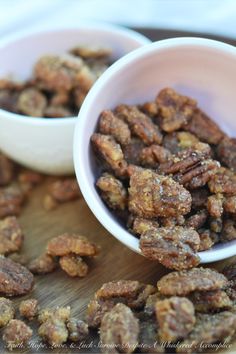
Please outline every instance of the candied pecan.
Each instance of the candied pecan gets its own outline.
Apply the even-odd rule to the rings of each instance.
[[[35,64],[34,72],[35,78],[39,80],[43,85],[45,89],[55,91],[68,91],[74,87],[78,82],[78,75],[80,71],[84,64],[82,60],[71,55],[56,56],[50,55],[41,57]]]
[[[155,308],[156,316],[159,326],[158,333],[161,341],[167,341],[174,342],[178,339],[186,338],[188,334],[192,331],[196,320],[195,318],[194,307],[191,301],[186,298],[182,297],[170,297],[172,298],[157,301]]]
[[[140,235],[145,232],[153,228],[155,229],[159,227],[159,223],[155,220],[146,219],[138,217],[135,217],[132,224],[131,230],[134,234],[139,235]]]
[[[207,220],[208,214],[206,209],[201,209],[191,216],[186,220],[186,225],[187,227],[191,227],[197,230],[203,226],[206,222]]]
[[[80,341],[84,339],[88,336],[89,333],[88,324],[81,320],[74,318],[70,318],[66,325],[69,333],[69,335],[68,339],[74,342],[76,342]]]
[[[207,208],[210,215],[215,218],[220,218],[223,213],[223,200],[224,202],[223,195],[219,193],[217,194],[215,194],[208,197],[207,204]]]
[[[165,297],[158,292],[155,293],[150,295],[149,295],[146,301],[146,303],[144,309],[144,313],[150,317],[151,316],[155,314],[155,306],[157,302],[157,301],[165,299],[163,298]]]
[[[12,301],[3,297],[0,297],[0,327],[4,327],[8,322],[14,318],[15,312],[14,306]]]
[[[26,268],[20,264],[16,263],[9,259],[1,256],[0,259],[0,293],[4,294],[8,296],[24,295],[31,291],[34,284],[34,279],[32,273]]]
[[[23,243],[24,238],[23,233],[19,224],[17,220],[13,215],[12,217],[8,217],[0,221],[0,254],[4,255],[12,252],[19,251]]]
[[[67,307],[56,307],[56,309],[45,308],[39,311],[38,316],[38,322],[41,324],[47,321],[48,320],[56,318],[64,323],[68,321],[70,317],[71,310],[70,306],[65,306]]]
[[[148,167],[153,168],[157,168],[158,164],[166,162],[171,155],[170,151],[159,145],[151,145],[151,146],[143,148],[140,155],[140,160],[142,165]]]
[[[122,182],[117,179],[111,174],[107,173],[103,173],[101,177],[97,180],[96,185],[99,189],[100,190],[100,194],[102,198],[110,208],[115,210],[118,209],[123,210],[126,208],[127,204],[127,192],[122,183]]]
[[[47,106],[44,111],[44,116],[48,118],[58,118],[71,117],[76,115],[76,113],[71,111],[71,110],[61,105],[54,105],[50,104],[52,105]]]
[[[2,187],[0,190],[0,218],[3,218],[7,216],[17,215],[19,214],[21,209],[21,205],[23,204],[25,197],[21,189],[16,185],[11,185],[3,189]]]
[[[208,183],[208,186],[211,192],[216,194],[218,193],[222,193],[235,195],[236,193],[236,175],[230,170],[223,167],[221,167],[212,175]]]
[[[139,110],[137,106],[120,105],[116,107],[115,112],[119,118],[123,119],[129,126],[131,130],[132,134],[140,138],[144,143],[148,145],[155,144],[160,144],[162,140],[162,135],[157,125],[154,124],[150,118],[145,114]]]
[[[172,272],[164,276],[158,281],[157,286],[161,294],[169,296],[176,295],[181,296],[186,295],[196,290],[201,291],[207,291],[220,289],[227,285],[228,282],[225,276],[215,270],[207,268],[193,268],[193,269],[176,272]]]
[[[222,231],[223,223],[222,217],[216,218],[211,217],[209,220],[209,224],[210,230],[214,233],[220,233]]]
[[[100,47],[84,46],[77,46],[73,48],[69,51],[69,52],[74,55],[82,58],[86,60],[89,59],[103,59],[103,60],[108,58],[111,56],[112,52],[111,48]]]
[[[96,133],[92,135],[91,140],[92,144],[94,148],[105,161],[109,166],[115,173],[118,176],[122,176],[126,175],[127,163],[124,159],[124,155],[119,144],[115,141],[113,137],[109,135],[104,135]]]
[[[236,196],[226,196],[226,198],[224,198],[223,207],[224,207],[224,211],[226,212],[235,214],[236,212]]]
[[[68,337],[68,330],[67,330],[65,322],[60,319],[56,317],[54,318],[50,318],[41,324],[38,330],[38,333],[41,338],[45,341],[49,343],[50,345],[54,347],[59,346],[67,341]]]
[[[192,204],[192,209],[196,209],[197,210],[201,208],[206,207],[207,201],[209,194],[208,190],[204,188],[198,188],[200,189],[191,190]]]
[[[236,139],[234,138],[225,137],[224,139],[219,142],[219,145],[218,145],[216,150],[217,156],[220,162],[235,172],[236,172]]]
[[[137,170],[132,174],[130,178],[129,199],[129,211],[138,216],[146,218],[165,217],[177,216],[185,214],[189,212],[191,207],[191,194],[182,186],[169,177],[161,176],[150,170],[146,169],[147,170]]]
[[[190,172],[184,176],[185,181],[188,180],[188,183],[185,184],[186,188],[190,189],[194,189],[202,187],[206,185],[211,177],[219,167],[219,165],[218,161],[215,161],[210,159],[208,160],[202,161],[199,166],[195,166],[197,167],[192,171],[188,171]],[[182,183],[182,182],[183,181],[179,182]]]
[[[225,219],[223,223],[222,231],[220,235],[220,240],[223,242],[231,241],[236,239],[236,221],[235,221],[231,219]]]
[[[166,132],[172,132],[178,130],[185,125],[192,116],[196,107],[196,101],[186,96],[181,95],[177,93],[177,92],[170,88],[163,88],[159,93],[156,99],[162,119],[160,124],[162,129]]]
[[[47,253],[52,256],[63,256],[72,253],[76,254],[80,256],[95,256],[99,253],[99,249],[95,244],[90,242],[86,237],[74,234],[71,234],[65,233],[61,235],[53,238],[48,242],[47,247]]]
[[[196,291],[190,294],[189,297],[190,299],[193,303],[196,311],[206,313],[214,311],[230,309],[232,306],[232,302],[228,296],[225,291],[218,289],[217,290],[211,291]]]
[[[171,153],[175,154],[185,149],[190,148],[200,141],[199,140],[195,135],[194,135],[188,132],[182,131],[178,131],[180,132],[173,132],[165,135],[163,139],[163,146],[168,149]]]
[[[57,264],[54,258],[51,256],[45,253],[34,259],[29,263],[28,268],[33,274],[46,274],[52,272],[56,269],[57,265]]]
[[[156,102],[147,102],[145,103],[141,106],[140,107],[141,110],[145,113],[152,118],[157,116],[159,112],[159,108]]]
[[[28,299],[21,302],[19,306],[19,311],[21,316],[27,318],[28,320],[32,320],[37,315],[38,311],[38,302],[37,300],[32,298],[33,299]]]
[[[69,276],[74,277],[78,276],[79,277],[83,277],[87,275],[88,271],[88,267],[87,265],[81,257],[76,255],[70,254],[68,255],[67,255],[60,257],[59,262],[60,266]]]
[[[0,152],[0,186],[4,186],[9,184],[12,180],[14,176],[14,166],[13,162]]]
[[[200,263],[200,259],[196,253],[199,248],[200,241],[199,236],[197,232],[191,228],[186,228],[179,226],[171,228],[167,227],[163,227],[155,229],[151,229],[142,234],[140,240],[140,248],[143,255],[148,258],[154,260],[158,260],[162,264],[168,268],[177,270],[191,268],[195,266]]]
[[[45,95],[37,89],[35,88],[26,88],[19,94],[17,102],[17,110],[22,114],[34,117],[43,117],[45,108],[46,108],[47,104],[47,100]]]
[[[226,311],[223,312],[209,315],[210,314],[202,314],[197,316],[197,320],[192,332],[191,333],[188,338],[185,339],[177,350],[178,353],[184,353],[182,352],[190,353],[206,349],[208,344],[217,343],[223,341],[228,337],[230,337],[234,334],[236,326],[236,314]],[[210,345],[208,348],[211,348]]]
[[[123,147],[123,151],[126,162],[133,165],[138,165],[141,163],[140,158],[141,152],[145,145],[140,139],[136,138],[131,138],[131,142]]]
[[[143,320],[141,317],[139,324],[140,328],[139,337],[139,344],[138,348],[139,352],[146,353],[164,353],[165,351],[164,347],[159,344],[157,340],[157,324],[154,318],[145,318],[145,316]]]
[[[215,243],[211,235],[211,231],[207,229],[199,229],[198,232],[200,239],[200,241],[199,252],[207,250],[211,248],[214,244]]]
[[[49,189],[49,193],[56,201],[61,203],[70,201],[81,197],[81,194],[76,178],[68,178],[61,180],[61,179],[54,182],[50,185]]]
[[[139,323],[137,319],[129,308],[123,304],[119,303],[112,310],[106,313],[102,319],[100,330],[100,339],[103,345],[104,352],[109,353],[118,353],[121,351],[127,353],[132,353],[135,349],[137,345],[138,340],[139,328]]]
[[[189,121],[183,126],[184,130],[188,131],[197,136],[200,140],[209,144],[218,144],[224,136],[225,135],[218,125],[217,123],[216,123],[202,111],[198,108],[192,113],[194,113]]]
[[[117,142],[123,145],[129,144],[131,140],[131,134],[130,130],[128,126],[125,122],[114,115],[112,111],[107,110],[102,112],[100,117],[99,124],[99,131],[101,134],[105,134],[113,136]]]
[[[33,332],[31,328],[24,323],[24,322],[20,320],[12,319],[7,325],[4,330],[3,333],[3,340],[6,344],[7,348],[11,350],[18,347],[19,346],[25,346],[29,340],[32,336]]]
[[[96,328],[100,326],[102,318],[103,318],[104,314],[111,310],[115,305],[115,301],[111,300],[99,300],[95,299],[90,301],[87,308],[86,319],[89,327]]]

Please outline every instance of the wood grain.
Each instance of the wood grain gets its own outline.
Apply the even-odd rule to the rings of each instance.
[[[35,287],[32,293],[27,296],[15,299],[16,306],[23,299],[33,297],[37,298],[41,307],[71,306],[73,315],[82,318],[84,315],[87,304],[92,297],[95,291],[104,283],[108,281],[122,279],[130,279],[142,281],[147,283],[156,284],[157,280],[167,271],[160,265],[150,261],[139,255],[134,253],[121,244],[107,232],[95,218],[88,208],[85,202],[82,198],[80,200],[62,205],[55,210],[46,213],[42,206],[42,200],[47,191],[48,186],[50,179],[47,178],[45,182],[34,190],[29,201],[25,207],[19,219],[24,231],[25,239],[23,252],[30,259],[34,259],[43,251],[48,240],[53,237],[65,232],[75,232],[84,235],[101,246],[101,254],[94,260],[89,260],[90,271],[87,277],[83,279],[69,277],[60,269],[48,275],[35,277]],[[175,32],[154,30],[139,30],[154,40],[171,37],[180,34]],[[36,346],[21,352],[34,353],[40,353],[51,352],[51,350],[44,347],[37,348],[36,345],[40,341],[37,335],[37,326],[33,321],[31,324],[34,330],[34,334],[32,342]],[[67,348],[54,350],[55,353],[88,352],[98,352],[96,347],[79,349]],[[236,257],[224,261],[209,265],[218,269],[222,269],[225,265],[236,259]],[[236,353],[236,344],[227,352]],[[6,350],[1,342],[0,352],[5,354]],[[186,33],[181,33],[181,35],[186,35]],[[96,338],[94,335],[95,343],[96,345]]]

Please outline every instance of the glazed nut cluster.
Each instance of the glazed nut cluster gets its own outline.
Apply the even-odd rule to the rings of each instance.
[[[68,51],[70,52],[60,55],[46,55],[38,59],[35,64],[31,78],[23,83],[16,82],[10,79],[0,79],[0,108],[16,113],[33,117],[58,118],[77,116],[82,103],[89,90],[98,77],[106,70],[111,63],[111,59],[112,53],[110,49],[106,48],[78,46]]]
[[[236,279],[235,264],[225,270],[225,275],[214,270],[206,268],[193,268],[189,270],[174,271],[162,277],[157,283],[157,287],[140,283],[136,281],[126,280],[115,281],[104,284],[95,294],[94,299],[89,303],[87,311],[87,320],[89,327],[99,329],[102,352],[107,353],[118,353],[122,352],[129,353],[135,352],[154,353],[163,353],[168,352],[168,345],[175,345],[176,352],[181,353],[201,352],[204,344],[204,353],[209,345],[216,343],[223,343],[227,337],[228,345],[233,340],[236,329],[236,315],[235,311],[236,291],[235,283]]]
[[[182,95],[170,88],[164,88],[158,94],[154,101],[138,105],[119,105],[113,110],[107,110],[102,112],[99,119],[97,132],[91,136],[91,142],[96,157],[99,161],[99,177],[96,182],[97,189],[106,204],[131,233],[140,239],[140,248],[143,254],[150,259],[158,261],[168,268],[178,270],[188,269],[196,266],[201,262],[197,252],[210,249],[215,243],[231,241],[236,238],[236,140],[227,136],[214,121],[210,118],[197,106],[197,102],[191,98]]]

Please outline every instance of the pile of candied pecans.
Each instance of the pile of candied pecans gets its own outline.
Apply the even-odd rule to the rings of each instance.
[[[208,117],[197,105],[196,101],[191,98],[181,95],[170,88],[162,89],[153,102],[148,102],[142,105],[119,105],[113,111],[107,110],[102,112],[99,120],[98,131],[92,135],[91,142],[96,156],[99,160],[100,177],[95,182],[102,199],[128,229],[134,235],[140,239],[139,243],[142,254],[150,259],[158,261],[168,268],[178,270],[188,269],[196,266],[201,262],[197,252],[210,249],[216,243],[230,241],[236,239],[236,140],[226,135],[215,122]]]
[[[46,55],[42,57],[35,63],[32,78],[23,83],[17,82],[7,78],[0,80],[0,108],[4,109],[11,112],[34,117],[57,118],[69,117],[77,115],[84,99],[91,87],[97,79],[111,64],[111,50],[107,48],[79,46],[71,49],[68,53],[60,55]]]

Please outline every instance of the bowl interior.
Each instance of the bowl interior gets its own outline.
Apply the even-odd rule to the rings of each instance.
[[[97,82],[87,97],[81,109],[77,123],[74,139],[74,161],[77,177],[83,194],[90,208],[102,224],[119,240],[135,251],[139,253],[138,240],[123,227],[106,207],[100,198],[95,187],[95,181],[98,175],[98,169],[90,145],[90,138],[96,128],[99,115],[103,109],[112,109],[120,103],[135,104],[154,99],[160,89],[167,87],[172,87],[181,93],[197,99],[199,106],[222,127],[225,132],[232,136],[236,136],[236,121],[234,117],[236,81],[236,51],[233,47],[209,40],[188,38],[182,38],[157,42],[135,51],[114,64]],[[211,251],[200,252],[202,262],[210,262],[229,257],[236,254],[236,240],[223,244],[216,245]]]

